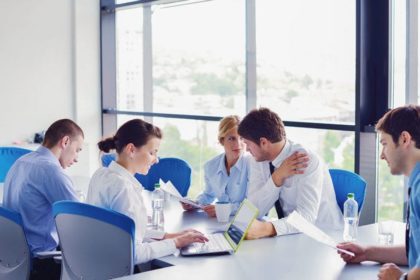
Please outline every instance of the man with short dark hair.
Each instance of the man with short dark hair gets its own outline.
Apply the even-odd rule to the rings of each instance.
[[[58,244],[58,238],[52,211],[52,204],[57,201],[65,200],[78,201],[78,197],[73,187],[73,183],[68,175],[64,173],[64,169],[77,162],[78,154],[82,149],[84,136],[83,132],[79,126],[71,120],[67,119],[62,119],[53,123],[46,132],[43,144],[35,151],[21,157],[13,164],[6,177],[4,185],[4,189],[3,206],[20,213],[22,217],[24,229],[30,250],[33,256],[38,252],[55,250]],[[33,265],[35,271],[42,268],[38,268],[37,259]],[[47,274],[47,278],[51,279],[51,274]],[[44,275],[38,277],[41,278],[46,276]]]
[[[322,160],[315,154],[301,145],[287,139],[283,123],[278,115],[266,108],[253,110],[241,121],[238,131],[247,146],[247,150],[251,153],[255,160],[251,161],[250,178],[248,189],[248,199],[256,205],[262,218],[274,205],[280,219],[272,222],[266,222],[255,220],[248,231],[247,238],[251,239],[295,233],[296,229],[287,223],[285,217],[295,210],[309,221],[322,228],[341,229],[343,225],[343,218],[336,201],[335,194],[328,169]]]
[[[390,171],[393,175],[399,175],[403,174],[409,177],[408,188],[409,199],[408,203],[407,216],[406,245],[400,246],[369,246],[365,247],[352,243],[344,243],[337,246],[340,248],[345,249],[355,253],[354,257],[340,253],[343,260],[349,263],[359,263],[363,261],[376,261],[384,264],[379,271],[378,278],[394,280],[399,279],[410,279],[408,280],[420,279],[420,106],[416,105],[406,105],[389,111],[377,122],[376,129],[380,137],[380,142],[383,147],[381,155],[381,159],[385,160],[388,164]],[[410,269],[409,273],[403,273],[396,264],[403,265],[409,265]]]

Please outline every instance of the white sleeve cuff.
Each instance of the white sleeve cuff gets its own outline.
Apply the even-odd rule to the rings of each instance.
[[[144,237],[143,240],[146,241],[162,240],[164,238],[165,234],[165,232],[157,230],[153,230],[149,229],[148,230],[147,229]]]

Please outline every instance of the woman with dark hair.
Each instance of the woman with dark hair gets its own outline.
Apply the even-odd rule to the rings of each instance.
[[[171,234],[159,231],[147,229],[147,214],[142,195],[143,187],[134,176],[135,172],[146,175],[152,165],[158,162],[157,154],[162,136],[160,129],[140,119],[133,119],[122,125],[114,136],[103,140],[98,143],[99,150],[106,152],[115,149],[117,154],[117,159],[108,166],[101,168],[95,172],[90,182],[87,202],[94,205],[114,210],[128,216],[134,220],[136,225],[136,232],[135,241],[136,255],[135,259],[136,263],[143,263],[176,252],[177,248],[181,248],[194,242],[204,242],[208,240],[199,231],[191,230]],[[154,240],[152,243],[144,241]]]

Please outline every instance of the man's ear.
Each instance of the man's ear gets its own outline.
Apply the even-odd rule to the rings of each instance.
[[[267,138],[263,137],[262,136],[259,140],[260,143],[259,144],[260,147],[264,147],[268,145],[270,143]]]
[[[64,149],[65,148],[70,144],[70,137],[68,136],[64,136],[60,141],[59,143],[60,147]]]
[[[412,138],[410,133],[406,131],[402,131],[399,138],[399,144],[402,145],[407,145],[411,143],[412,139]]]

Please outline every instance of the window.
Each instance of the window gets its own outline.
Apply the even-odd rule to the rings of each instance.
[[[153,10],[153,17],[152,22],[153,34],[153,108],[155,112],[183,114],[223,116],[233,114],[245,114],[245,108],[245,17],[245,1],[237,0],[216,0],[198,3],[174,6],[160,5]]]
[[[354,1],[321,0],[317,1],[306,0],[288,1],[267,0],[256,2],[257,64],[257,104],[268,107],[280,113],[283,119],[290,121],[311,121],[331,123],[355,124],[355,37],[355,11],[356,5]]]
[[[194,198],[204,187],[202,168],[205,162],[224,150],[217,142],[218,118],[233,114],[244,116],[248,107],[255,105],[268,107],[278,113],[287,124],[286,130],[289,138],[304,145],[318,154],[325,160],[330,168],[355,169],[355,140],[358,134],[355,115],[356,109],[356,1],[321,0],[314,2],[309,0],[283,1],[270,0],[262,1],[227,0],[193,1],[151,1],[143,5],[138,1],[116,0],[115,22],[116,40],[116,103],[116,110],[104,110],[107,115],[103,122],[118,120],[104,130],[138,116],[154,123],[163,130],[164,136],[159,153],[161,157],[173,156],[184,158],[193,168],[193,180],[189,195]],[[112,3],[106,11],[113,17]],[[106,94],[114,94],[111,85]],[[111,114],[116,114],[115,118],[107,118]]]
[[[406,104],[406,43],[407,39],[406,34],[406,1],[394,1],[392,1],[393,10],[391,25],[391,59],[390,61],[391,77],[390,81],[391,109]],[[382,146],[378,143],[378,220],[392,220],[403,221],[404,197],[404,177],[392,175],[386,162],[380,159],[380,154],[382,150]]]
[[[121,110],[143,110],[143,30],[142,26],[143,8],[139,8],[127,9],[118,11],[116,15],[116,64],[117,98],[117,108]]]
[[[330,168],[338,168],[353,171],[354,169],[354,132],[315,129],[286,127],[286,133],[289,140],[300,143],[314,152],[324,160]]]

